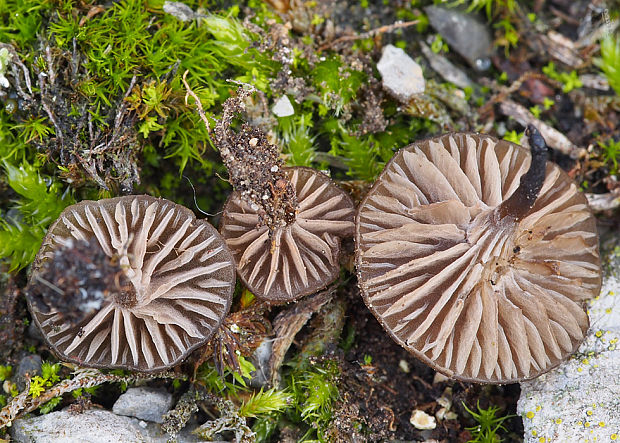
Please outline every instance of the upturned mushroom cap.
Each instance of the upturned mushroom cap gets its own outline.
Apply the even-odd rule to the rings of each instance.
[[[259,216],[256,209],[252,209],[249,204],[242,201],[239,193],[234,192],[226,203],[221,222],[221,232],[236,260],[238,274],[246,286],[259,298],[274,302],[287,302],[320,290],[337,278],[340,268],[339,264],[340,244],[341,239],[353,235],[355,210],[351,198],[324,174],[310,168],[297,167],[284,169],[296,192],[298,204],[295,221],[285,226],[276,228],[270,240],[268,226],[259,226]]]
[[[449,134],[407,146],[394,156],[360,206],[356,220],[357,264],[359,284],[365,302],[394,340],[442,374],[465,381],[507,383],[534,377],[554,367],[574,351],[584,338],[589,322],[584,307],[586,300],[599,294],[601,274],[596,223],[575,183],[556,165],[545,160],[544,140],[536,133],[529,139],[536,149],[542,143],[543,153],[536,151],[534,167],[530,168],[531,154],[523,147],[482,134]]]
[[[142,195],[83,202],[66,208],[49,230],[35,261],[29,284],[35,288],[38,274],[44,263],[54,258],[54,251],[75,241],[96,241],[107,256],[119,264],[124,274],[123,279],[130,282],[123,291],[112,290],[113,296],[106,298],[99,309],[76,324],[69,322],[62,312],[41,312],[31,296],[29,304],[33,317],[49,344],[61,359],[87,366],[103,368],[120,368],[149,372],[161,370],[176,365],[194,349],[206,343],[220,325],[229,309],[235,282],[234,259],[217,231],[206,221],[198,220],[190,210],[167,200]]]

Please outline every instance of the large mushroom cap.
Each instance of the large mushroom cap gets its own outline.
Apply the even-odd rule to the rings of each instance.
[[[509,199],[520,186],[520,179],[530,168],[531,156],[526,148],[482,134],[450,134],[409,145],[394,156],[360,206],[356,222],[358,282],[365,302],[394,340],[438,371],[454,378],[475,382],[508,383],[534,377],[552,368],[574,351],[582,340],[589,324],[584,301],[598,294],[602,282],[595,220],[575,183],[555,164],[547,162],[544,181],[533,206],[522,208],[519,215],[510,214],[519,198]]]
[[[292,223],[276,229],[270,240],[268,226],[260,225],[258,211],[242,200],[239,192],[234,192],[226,203],[221,222],[221,232],[236,259],[238,274],[246,286],[259,298],[274,302],[287,302],[315,292],[330,284],[339,274],[340,239],[353,235],[354,227],[354,205],[350,197],[333,183],[326,175],[310,168],[297,167],[284,169],[296,192],[298,204],[296,218]]]
[[[198,220],[190,210],[167,200],[144,196],[128,196],[97,201],[85,201],[66,208],[49,230],[35,261],[29,285],[36,290],[41,271],[59,248],[70,247],[75,241],[97,243],[98,247],[122,269],[124,282],[130,282],[125,289],[105,298],[99,310],[73,325],[61,311],[42,312],[34,294],[30,295],[29,305],[34,318],[52,348],[63,359],[91,367],[120,368],[149,372],[163,369],[177,364],[194,349],[207,342],[220,325],[229,309],[235,282],[234,259],[217,231],[206,221]]]

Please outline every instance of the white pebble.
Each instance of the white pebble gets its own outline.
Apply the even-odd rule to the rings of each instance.
[[[416,429],[423,430],[428,430],[435,429],[436,425],[435,417],[429,415],[423,411],[415,409],[412,413],[410,420],[410,422]]]
[[[384,48],[382,56],[376,67],[382,76],[384,88],[401,101],[406,103],[410,100],[417,94],[423,93],[425,89],[425,81],[421,67],[401,49],[392,45],[388,45]]]

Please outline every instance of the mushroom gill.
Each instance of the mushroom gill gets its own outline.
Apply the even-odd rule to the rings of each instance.
[[[207,342],[220,325],[229,309],[235,282],[234,259],[217,231],[206,221],[198,220],[190,210],[167,200],[142,195],[83,202],[66,208],[49,230],[35,261],[28,288],[29,307],[37,324],[51,347],[62,359],[87,366],[105,368],[122,368],[147,372],[157,371],[176,365],[194,349]],[[65,272],[50,265],[62,255],[68,268]],[[63,312],[72,297],[80,316]],[[44,293],[50,288],[57,293],[56,301],[52,293]],[[90,256],[83,252],[89,245],[92,250]],[[74,265],[82,272],[71,272]],[[90,263],[84,266],[85,257],[89,257]]]
[[[586,300],[598,295],[602,283],[596,224],[583,195],[572,180],[556,165],[546,161],[546,145],[535,127],[527,127],[532,154],[521,146],[483,134],[450,134],[415,143],[399,151],[389,163],[360,206],[356,220],[357,264],[359,284],[365,302],[394,340],[438,371],[460,380],[493,383],[508,383],[534,377],[554,367],[574,351],[582,341],[589,324],[584,304]]]
[[[290,223],[275,229],[271,234],[268,226],[260,223],[258,211],[242,200],[239,193],[235,191],[226,203],[221,222],[221,232],[236,259],[238,274],[246,286],[259,298],[274,302],[287,302],[320,290],[337,278],[339,271],[340,239],[353,235],[354,205],[350,197],[333,183],[325,174],[306,167],[284,168],[286,175],[294,187],[298,203],[294,220]]]

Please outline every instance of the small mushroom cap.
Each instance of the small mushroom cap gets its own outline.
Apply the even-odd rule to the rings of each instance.
[[[66,208],[52,225],[35,260],[30,282],[34,280],[42,263],[53,258],[55,249],[72,241],[97,241],[107,256],[117,261],[131,284],[131,293],[118,298],[108,297],[99,310],[76,325],[66,321],[60,312],[41,313],[29,300],[29,306],[35,320],[49,344],[61,359],[87,366],[102,368],[119,368],[148,372],[158,371],[178,364],[194,349],[206,343],[219,327],[230,307],[235,283],[234,259],[219,234],[207,221],[197,219],[189,209],[167,200],[143,195],[82,202]]]
[[[275,230],[270,240],[267,226],[259,226],[259,214],[241,199],[239,193],[234,192],[226,203],[221,222],[221,232],[236,259],[238,275],[246,286],[259,298],[273,302],[288,302],[320,290],[336,279],[339,273],[340,239],[353,235],[355,210],[354,205],[348,194],[339,188],[323,173],[304,167],[284,168],[297,194],[298,206],[295,221]]]
[[[520,177],[530,168],[530,151],[520,146],[482,134],[449,134],[413,144],[399,151],[388,164],[360,206],[356,221],[358,279],[364,301],[393,339],[436,370],[453,378],[474,382],[509,383],[534,377],[557,365],[579,346],[589,325],[584,302],[600,293],[601,273],[596,224],[583,195],[572,180],[555,164],[547,162],[545,179],[534,205],[521,217],[498,217],[497,208],[520,186]]]

